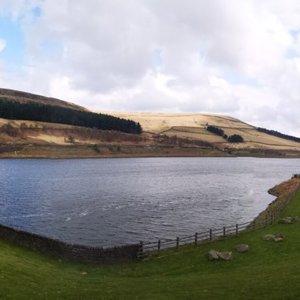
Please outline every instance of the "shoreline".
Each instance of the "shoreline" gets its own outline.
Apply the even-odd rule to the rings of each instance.
[[[268,191],[269,194],[276,197],[272,202],[268,204],[268,206],[255,217],[252,222],[254,224],[260,224],[262,223],[271,216],[277,213],[280,213],[288,204],[300,187],[300,178],[292,178],[288,180],[283,182],[276,185],[270,189]]]
[[[41,159],[48,160],[61,160],[66,159],[70,160],[83,159],[114,159],[137,158],[226,158],[250,158],[273,159],[300,159],[300,156],[285,157],[277,156],[270,156],[248,155],[231,155],[233,156],[225,155],[170,155],[166,155],[159,154],[155,155],[114,155],[92,156],[50,156],[52,155],[46,156],[7,156],[0,156],[0,160],[10,160],[16,159],[14,160],[38,159],[43,160]]]
[[[290,159],[300,159],[300,154],[282,155],[273,155],[261,153],[242,153],[236,152],[233,154],[224,153],[220,151],[216,151],[214,150],[210,151],[196,150],[195,151],[191,150],[186,151],[177,149],[174,151],[164,152],[166,151],[148,152],[123,153],[115,154],[117,153],[89,154],[82,154],[50,153],[38,153],[17,154],[11,153],[0,153],[0,159],[97,159],[120,158],[184,158],[193,158],[197,157],[210,158],[218,157],[223,158],[257,158]]]
[[[166,145],[164,144],[144,144],[126,143],[128,144],[117,143],[113,144],[109,143],[101,144],[79,144],[67,145],[45,144],[0,144],[0,159],[35,159],[39,158],[46,159],[83,159],[112,158],[167,157],[243,157],[266,158],[300,158],[300,151],[288,150],[256,149],[249,148],[243,149],[232,148],[228,149],[222,149],[216,146],[215,147]]]
[[[45,160],[64,160],[62,159],[72,160],[81,159],[79,160],[88,159],[119,159],[150,158],[226,158],[243,158],[278,159],[300,159],[300,157],[288,157],[268,156],[255,156],[251,155],[247,156],[243,155],[244,156],[221,156],[217,155],[195,156],[188,155],[184,156],[184,155],[180,156],[176,155],[177,156],[167,155],[154,155],[148,156],[140,155],[124,156],[126,155],[122,156],[0,156],[0,160],[24,160],[28,159]]]

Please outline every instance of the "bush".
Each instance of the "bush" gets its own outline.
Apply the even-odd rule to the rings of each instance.
[[[239,135],[235,134],[230,136],[229,136],[227,140],[229,141],[227,142],[234,143],[243,143],[244,141],[243,137]]]
[[[224,131],[221,129],[217,127],[212,125],[208,125],[207,128],[208,131],[215,134],[223,137],[224,135]]]

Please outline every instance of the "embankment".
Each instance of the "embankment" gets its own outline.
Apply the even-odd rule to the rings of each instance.
[[[300,186],[300,179],[298,176],[287,181],[281,183],[275,186],[268,191],[268,193],[272,195],[277,197],[276,199],[269,204],[267,208],[258,215],[253,221],[253,223],[260,224],[262,223],[271,216],[275,216],[286,207],[290,201],[294,196],[297,190]]]

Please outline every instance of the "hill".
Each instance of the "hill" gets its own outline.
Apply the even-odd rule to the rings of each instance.
[[[0,118],[16,120],[23,120],[38,121],[52,123],[58,123],[105,130],[114,130],[123,132],[141,134],[141,129],[140,125],[131,120],[127,120],[109,115],[82,110],[75,109],[70,107],[66,107],[61,105],[50,104],[43,101],[39,101],[40,96],[37,96],[36,102],[31,101],[23,102],[4,98],[0,99]]]
[[[92,157],[173,156],[251,156],[274,157],[300,157],[300,144],[297,139],[271,130],[262,130],[232,117],[221,115],[193,113],[124,113],[110,112],[106,114],[93,112],[71,103],[61,100],[23,92],[4,89],[0,89],[0,157]],[[215,132],[207,130],[215,127]]]
[[[177,113],[116,113],[112,112],[111,114],[119,117],[128,118],[140,123],[144,130],[156,134],[163,134],[169,136],[175,136],[182,138],[205,141],[213,144],[221,150],[230,149],[236,150],[265,151],[300,151],[300,143],[295,141],[289,140],[276,136],[268,134],[251,125],[234,118],[228,116],[211,114]],[[212,125],[222,129],[227,136],[236,134],[243,137],[245,143],[230,143],[221,136],[212,133],[207,130],[207,125]]]
[[[72,109],[80,111],[88,111],[87,109],[81,106],[69,102],[54,98],[50,97],[47,97],[30,93],[21,91],[0,88],[0,101],[3,100],[21,103],[36,103],[40,104],[56,106],[66,108]]]

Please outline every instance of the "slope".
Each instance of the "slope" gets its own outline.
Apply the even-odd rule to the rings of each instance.
[[[87,109],[83,107],[69,102],[54,98],[50,97],[47,97],[30,93],[21,91],[0,88],[0,101],[3,100],[16,102],[23,103],[36,103],[40,104],[57,106],[82,111],[88,111]]]
[[[128,118],[140,123],[144,130],[150,132],[157,134],[162,134],[184,138],[190,138],[196,140],[200,140],[212,143],[221,149],[229,148],[238,149],[277,150],[290,151],[300,151],[300,143],[283,139],[278,137],[272,136],[263,132],[260,132],[253,126],[231,117],[222,115],[185,113],[178,114],[178,113],[112,113],[111,114],[119,117]],[[207,124],[216,126],[224,130],[225,134],[229,136],[235,134],[241,135],[244,139],[245,143],[233,144],[228,143],[224,138],[211,133],[206,130]]]

